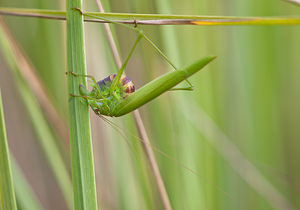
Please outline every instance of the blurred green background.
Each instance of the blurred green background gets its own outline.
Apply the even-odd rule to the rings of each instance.
[[[273,209],[270,203],[230,165],[228,158],[221,154],[216,147],[222,147],[222,141],[219,134],[225,135],[272,185],[282,194],[295,209],[300,209],[300,168],[299,164],[300,154],[300,99],[299,66],[300,44],[300,26],[139,26],[179,68],[205,55],[216,55],[217,59],[210,64],[202,71],[191,78],[195,90],[191,92],[169,92],[141,108],[142,117],[151,141],[155,148],[168,154],[171,158],[155,153],[173,209]],[[98,202],[101,209],[163,209],[157,190],[136,136],[136,132],[130,115],[117,119],[110,119],[124,130],[126,138],[91,112],[91,119],[97,184]],[[0,87],[2,92],[9,147],[24,176],[27,180],[43,209],[67,209],[66,203],[41,147],[27,110],[24,106],[6,61],[0,52]],[[3,17],[11,32],[30,60],[47,89],[50,98],[57,109],[63,121],[67,122],[67,105],[68,99],[66,87],[65,25],[64,21],[17,17]],[[244,1],[232,0],[228,1],[170,0],[161,1],[133,0],[120,1],[103,2],[107,11],[118,12],[200,15],[255,16],[278,16],[299,14],[300,7],[281,1],[261,0]],[[88,72],[100,80],[116,70],[101,23],[85,23],[85,30],[87,65]],[[164,60],[143,39],[125,71],[138,88],[170,69]],[[65,1],[29,0],[25,1],[9,0],[0,0],[0,7],[35,8],[44,9],[65,10]],[[136,33],[118,26],[115,31],[123,59],[127,55],[136,37]],[[67,168],[69,168],[69,151],[68,142],[63,140],[54,132],[56,144],[64,158]],[[84,1],[85,10],[98,11],[94,0]],[[234,167],[247,173],[248,168],[237,160]],[[180,164],[181,163],[198,173],[194,174]],[[229,152],[228,148],[220,148]]]

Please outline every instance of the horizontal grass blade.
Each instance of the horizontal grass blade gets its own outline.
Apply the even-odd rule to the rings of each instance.
[[[0,93],[0,199],[1,209],[6,210],[4,209],[11,210],[17,210],[15,195],[11,170],[10,161],[9,149],[8,148],[6,135],[6,131],[4,119],[4,115],[2,105],[2,101],[1,90]]]
[[[276,17],[254,17],[220,16],[180,15],[147,14],[125,13],[108,13],[88,12],[84,12],[88,16],[95,16],[95,18],[87,17],[83,21],[96,22],[107,22],[102,20],[97,19],[96,17],[103,18],[108,18],[114,21],[124,23],[130,24],[134,24],[159,25],[199,25],[203,26],[222,25],[296,25],[300,24],[300,16],[286,17],[282,16]],[[37,17],[42,18],[51,19],[66,20],[66,12],[64,11],[53,10],[31,9],[7,8],[0,7],[0,14],[5,15],[9,15],[29,17]]]

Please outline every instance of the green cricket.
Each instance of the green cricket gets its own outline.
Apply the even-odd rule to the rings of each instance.
[[[79,10],[84,16],[89,16],[115,24],[120,25],[135,31],[138,32],[138,36],[126,59],[117,74],[112,74],[102,80],[97,82],[93,76],[87,75],[80,75],[70,72],[73,75],[91,78],[93,90],[89,91],[82,85],[79,86],[80,95],[75,95],[71,94],[72,97],[80,97],[84,98],[93,111],[99,116],[103,115],[113,117],[119,117],[131,112],[154,99],[167,91],[174,90],[194,90],[191,84],[187,79],[195,73],[201,70],[201,69],[215,58],[214,56],[207,56],[181,69],[177,69],[162,51],[145,35],[143,31],[139,29],[135,26],[134,28],[121,23],[98,17],[84,14]],[[150,43],[150,45],[176,70],[165,74],[148,83],[136,91],[133,82],[128,77],[123,74],[125,68],[137,45],[141,38],[143,38]],[[185,80],[188,82],[189,87],[185,88],[173,88],[173,87]]]

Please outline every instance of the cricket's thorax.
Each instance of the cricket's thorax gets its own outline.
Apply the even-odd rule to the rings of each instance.
[[[90,96],[93,98],[99,99],[97,100],[88,99],[88,102],[91,107],[96,114],[99,115],[114,116],[114,111],[115,107],[119,104],[121,100],[125,99],[128,96],[135,91],[135,88],[133,82],[127,77],[123,75],[122,76],[114,91],[111,91],[111,87],[113,83],[113,81],[116,76],[116,74],[112,74],[102,80],[98,81],[97,84],[100,90],[100,94],[99,91],[95,86],[92,90]]]

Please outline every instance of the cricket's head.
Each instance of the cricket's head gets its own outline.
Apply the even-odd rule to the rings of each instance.
[[[80,87],[80,91],[81,95],[85,95],[90,97],[88,98],[87,99],[88,103],[96,114],[99,115],[113,116],[112,112],[117,105],[124,99],[136,90],[135,89],[133,82],[127,77],[123,75],[121,77],[115,89],[111,90],[114,78],[116,77],[116,74],[112,74],[102,80],[98,81],[97,84],[98,87],[95,87],[95,85],[92,85],[93,87],[92,91],[88,92],[82,87]]]

